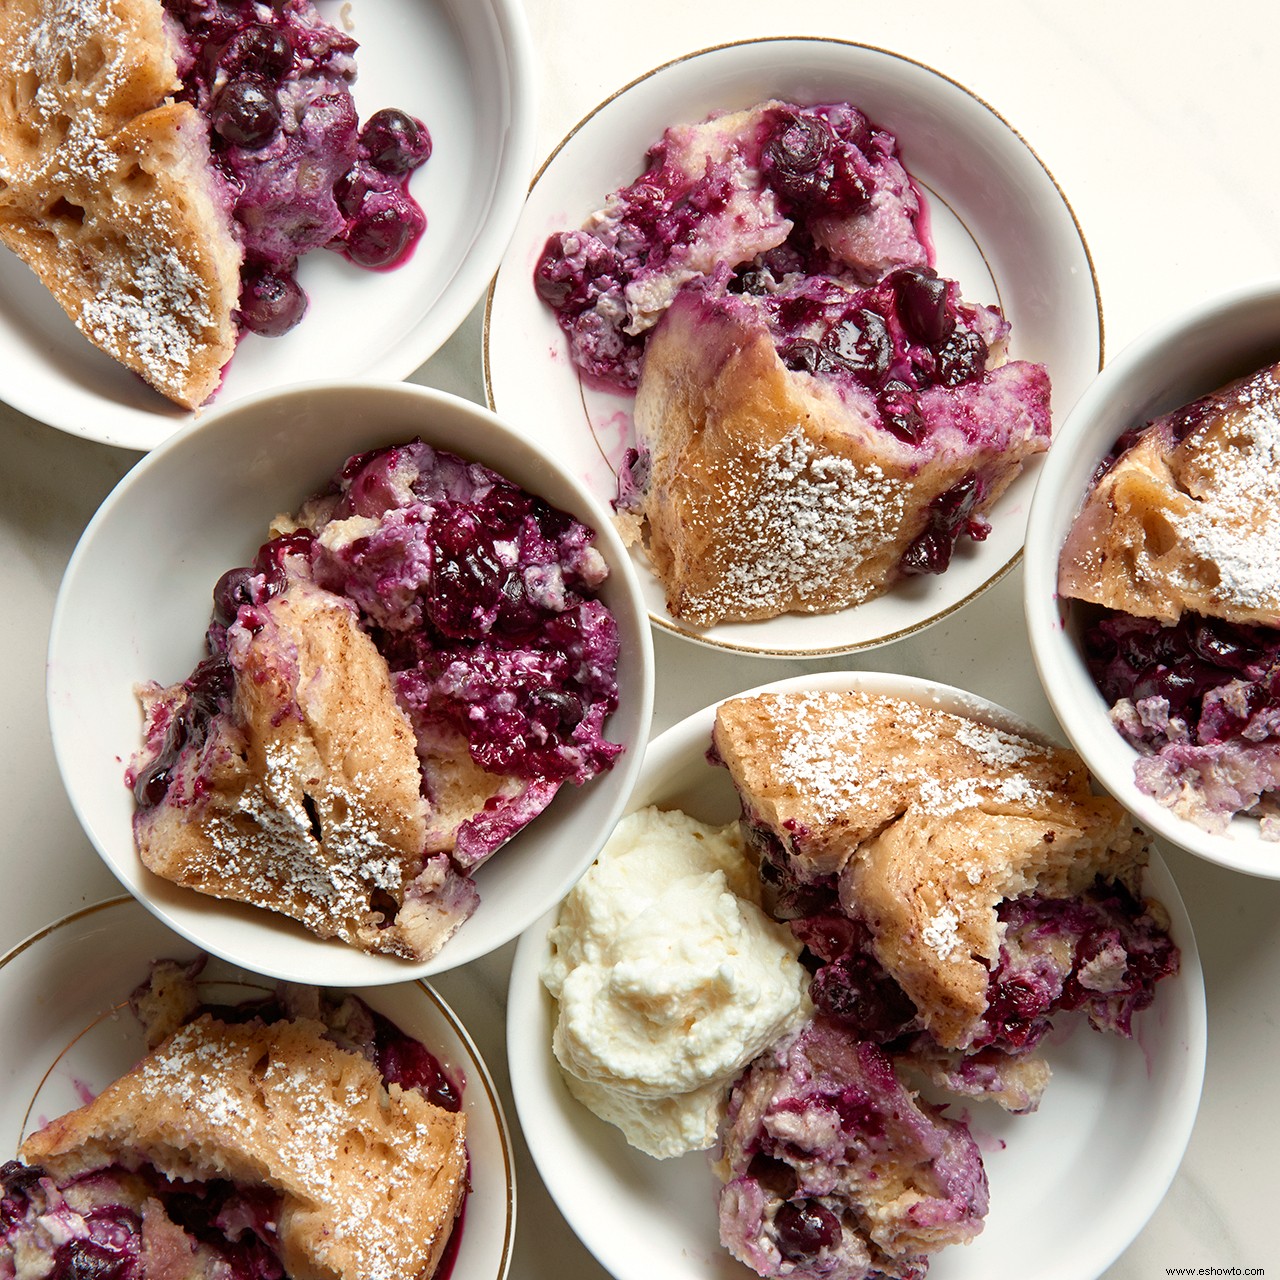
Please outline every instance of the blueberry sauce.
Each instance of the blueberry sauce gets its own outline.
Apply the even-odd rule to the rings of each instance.
[[[1092,609],[1081,636],[1085,662],[1102,695],[1112,707],[1111,719],[1121,734],[1141,753],[1134,774],[1140,788],[1166,803],[1181,804],[1189,793],[1196,801],[1188,815],[1213,830],[1238,813],[1275,814],[1280,808],[1280,630],[1186,613],[1173,625],[1112,610]]]
[[[271,337],[289,331],[305,314],[306,298],[294,275],[298,258],[321,245],[334,249],[362,267],[385,270],[406,261],[426,227],[426,216],[407,188],[411,174],[430,157],[433,142],[423,122],[396,108],[384,108],[360,124],[349,88],[355,76],[356,40],[323,21],[309,0],[164,0],[167,11],[181,29],[185,52],[179,70],[184,85],[180,97],[193,103],[209,121],[211,153],[222,177],[245,250],[239,320],[245,329]]]

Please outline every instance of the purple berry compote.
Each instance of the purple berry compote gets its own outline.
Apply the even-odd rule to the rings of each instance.
[[[269,1188],[230,1180],[184,1181],[166,1176],[145,1161],[113,1164],[57,1181],[40,1167],[11,1160],[0,1165],[0,1278],[11,1280],[29,1276],[49,1280],[184,1280],[194,1276],[231,1280],[287,1280],[276,1232],[280,1198]],[[207,1013],[226,1023],[306,1017],[324,1022],[335,1044],[370,1058],[387,1084],[420,1091],[435,1105],[452,1113],[461,1110],[463,1082],[447,1073],[431,1051],[356,996],[285,985],[272,995],[229,1006],[204,1003],[195,980],[204,960],[187,965],[163,960],[129,1002],[153,1047],[181,1025]],[[437,1275],[447,1276],[463,1232],[465,1200]]]
[[[291,516],[280,516],[251,565],[227,571],[215,585],[207,656],[183,685],[151,704],[144,750],[125,775],[138,805],[134,831],[162,805],[186,806],[193,822],[202,802],[201,772],[212,720],[233,716],[235,691],[253,635],[268,625],[271,604],[299,585],[345,600],[388,669],[394,698],[413,730],[426,809],[426,841],[404,896],[441,919],[433,928],[437,948],[473,911],[479,899],[471,873],[548,806],[563,784],[583,785],[609,768],[623,748],[604,736],[607,719],[617,706],[617,622],[598,594],[609,570],[589,527],[484,466],[417,441],[350,457],[327,488]]]
[[[889,1055],[877,1045],[851,1037],[845,1029],[820,1016],[757,1060],[733,1087],[723,1134],[723,1153],[715,1168],[723,1183],[719,1204],[720,1238],[733,1255],[762,1276],[783,1276],[806,1280],[920,1280],[928,1269],[929,1255],[947,1245],[969,1241],[981,1231],[988,1206],[988,1184],[979,1149],[966,1126],[919,1099],[900,1082]]]
[[[1262,836],[1280,841],[1280,630],[1186,613],[1174,625],[1104,609],[1091,618],[1081,634],[1086,665],[1111,709],[1112,723],[1140,753],[1133,769],[1138,788],[1210,830],[1223,830],[1233,814],[1246,813],[1259,817]]]
[[[1082,655],[1120,733],[1139,752],[1133,771],[1138,789],[1207,831],[1223,832],[1237,813],[1257,817],[1262,838],[1280,841],[1280,366],[1266,367],[1124,432],[1098,468],[1064,543],[1059,562],[1058,593],[1071,600]]]
[[[701,124],[671,126],[650,151],[646,171],[630,185],[615,192],[581,230],[552,234],[535,269],[534,283],[539,295],[554,311],[569,340],[574,365],[588,378],[615,389],[635,389],[646,336],[681,286],[725,264],[734,269],[786,244],[807,274],[835,272],[873,281],[898,265],[926,265],[931,259],[922,193],[900,161],[896,139],[847,103],[804,107],[771,100],[744,111],[715,115]]]
[[[1034,1052],[1059,1015],[1080,1010],[1094,1029],[1131,1038],[1134,1015],[1152,1004],[1157,981],[1177,973],[1180,953],[1168,934],[1168,919],[1157,902],[1139,899],[1124,884],[1099,877],[1083,894],[1061,899],[1034,892],[1001,901],[996,908],[1001,934],[1000,954],[987,979],[985,1014],[964,1048],[942,1047],[924,1026],[915,1004],[881,962],[866,923],[842,902],[837,877],[798,882],[773,837],[756,825],[751,839],[763,852],[761,872],[775,893],[775,909],[807,949],[801,956],[812,972],[809,994],[818,1013],[859,1040],[880,1044],[896,1059],[909,1062],[954,1094],[992,1099],[1013,1113],[1035,1111],[1049,1074]]]
[[[426,227],[426,216],[408,188],[410,174],[430,157],[433,142],[423,122],[396,108],[382,108],[360,124],[350,89],[356,75],[356,40],[323,20],[311,0],[164,0],[166,11],[181,29],[183,94],[209,121],[211,156],[222,177],[244,250],[239,316],[244,329],[270,336],[284,333],[302,318],[308,301],[294,274],[299,257],[318,247],[332,248],[362,267],[384,270],[408,259]]]

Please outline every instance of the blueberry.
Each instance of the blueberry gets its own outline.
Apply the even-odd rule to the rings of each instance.
[[[955,326],[955,319],[948,306],[948,284],[929,269],[902,268],[891,276],[899,316],[908,335],[918,342],[930,346],[938,346],[948,338]]]
[[[766,179],[778,194],[795,203],[806,204],[812,202],[823,187],[834,142],[830,128],[820,117],[788,114],[781,117],[776,128],[763,149],[761,167]]]
[[[885,318],[869,308],[862,308],[839,321],[824,337],[823,346],[842,365],[865,383],[876,386],[887,373],[893,357],[893,344]]]
[[[404,174],[425,163],[432,153],[432,139],[423,122],[398,109],[387,108],[378,111],[366,122],[360,133],[360,145],[374,167],[385,173]]]
[[[347,256],[358,265],[373,269],[387,268],[396,264],[407,252],[415,240],[418,229],[407,210],[391,206],[386,206],[367,213],[361,213],[353,222],[345,237]]]
[[[293,48],[285,32],[276,27],[260,23],[251,23],[240,29],[226,45],[219,58],[220,64],[232,78],[249,74],[278,82],[287,75],[293,64]]]
[[[773,1223],[779,1252],[790,1261],[812,1260],[823,1248],[831,1248],[841,1237],[840,1221],[832,1212],[815,1200],[786,1201],[778,1210]]]
[[[967,329],[955,328],[938,348],[936,374],[937,380],[942,386],[953,387],[981,377],[985,370],[988,353],[986,342],[977,334]]]
[[[919,443],[926,431],[925,422],[920,412],[918,399],[913,389],[904,380],[892,379],[886,383],[879,397],[878,405],[884,425],[893,435],[909,444]]]
[[[275,271],[265,267],[249,268],[244,275],[239,303],[240,318],[245,328],[260,335],[272,337],[282,335],[294,327],[303,318],[308,306],[307,296],[292,273]]]
[[[795,1169],[784,1161],[761,1152],[756,1152],[751,1158],[747,1171],[747,1176],[753,1179],[771,1194],[783,1200],[790,1200],[798,1189],[798,1179]]]
[[[211,114],[211,123],[218,135],[229,144],[253,150],[262,148],[277,134],[281,120],[280,104],[272,88],[263,80],[249,75],[228,82],[219,93]]]

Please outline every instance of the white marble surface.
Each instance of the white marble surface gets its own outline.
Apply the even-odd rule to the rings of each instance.
[[[1240,0],[1208,9],[1189,0],[1025,0],[998,9],[934,0],[876,6],[844,0],[781,5],[760,0],[648,0],[644,5],[528,0],[529,19],[540,67],[540,159],[588,111],[617,87],[661,62],[710,44],[761,35],[831,35],[899,51],[949,74],[991,104],[1028,140],[1068,194],[1093,255],[1103,298],[1108,353],[1194,299],[1280,269],[1280,168],[1267,159],[1276,15],[1267,0]],[[1274,1219],[1274,1152],[1280,1137],[1272,1086],[1280,1041],[1280,882],[1244,879],[1169,849],[1165,855],[1191,911],[1205,971],[1209,1014],[1209,1057],[1202,1107],[1185,1161],[1164,1202],[1105,1280],[1148,1280],[1176,1267],[1229,1269],[1216,1274],[1280,1274]],[[118,892],[83,836],[65,798],[50,748],[43,698],[44,654],[53,601],[64,565],[96,505],[138,457],[55,432],[0,404],[0,587],[9,615],[0,637],[5,696],[0,703],[0,807],[5,875],[0,901],[0,952],[67,911]],[[977,602],[920,636],[850,659],[811,664],[725,656],[658,635],[658,730],[719,695],[815,667],[893,668],[971,688],[1049,727],[1053,723],[1025,648],[1017,570]],[[605,1275],[570,1234],[521,1148],[518,1245],[511,1275],[521,1280]],[[504,1092],[514,1129],[501,1022],[511,947],[435,984],[467,1021]],[[450,342],[413,377],[483,401],[479,307]]]

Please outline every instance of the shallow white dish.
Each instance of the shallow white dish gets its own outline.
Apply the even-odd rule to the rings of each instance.
[[[1092,1032],[1082,1021],[1066,1020],[1051,1036],[1047,1055],[1055,1072],[1038,1113],[1012,1117],[992,1104],[968,1104],[964,1109],[983,1154],[991,1186],[991,1207],[983,1233],[969,1246],[940,1251],[930,1262],[929,1280],[976,1280],[1034,1274],[1038,1280],[1095,1280],[1127,1246],[1161,1201],[1177,1169],[1191,1132],[1203,1083],[1206,1033],[1203,979],[1191,927],[1176,887],[1158,855],[1150,866],[1147,888],[1167,906],[1182,957],[1181,972],[1159,986],[1154,1006],[1138,1015],[1133,1042]],[[525,932],[517,948],[508,998],[508,1051],[517,1113],[536,1164],[558,1205],[586,1246],[617,1280],[744,1280],[752,1274],[719,1247],[715,1211],[716,1182],[704,1152],[658,1162],[628,1146],[619,1131],[597,1118],[569,1096],[550,1048],[554,1003],[539,980],[554,910]],[[654,738],[630,809],[654,803],[718,824],[739,816],[738,803],[727,771],[706,762],[716,708],[709,706]],[[922,680],[891,674],[835,672],[794,678],[766,686],[768,690],[857,689],[905,697],[1043,738],[1019,718],[974,695]]]
[[[570,362],[562,332],[532,287],[533,270],[549,234],[579,226],[614,191],[642,173],[646,152],[667,126],[776,97],[807,102],[850,100],[897,136],[908,168],[927,189],[939,271],[958,280],[971,300],[1000,304],[1012,323],[1011,355],[1045,363],[1052,377],[1055,419],[1065,414],[1101,366],[1102,332],[1097,288],[1087,247],[1064,195],[1028,144],[988,105],[948,77],[908,58],[868,46],[828,39],[779,39],[735,43],[695,53],[660,67],[620,90],[575,127],[552,154],[537,177],[489,295],[485,332],[485,373],[489,402],[501,410],[530,406],[529,427],[607,503],[616,496],[616,476],[631,435],[630,400],[585,388]],[[1028,505],[1038,467],[1036,459],[997,504],[988,541],[961,547],[947,574],[900,583],[884,597],[834,615],[795,615],[697,630],[670,617],[658,581],[637,554],[651,616],[657,625],[715,647],[767,655],[818,655],[859,650],[901,638],[954,611],[1005,573],[1020,555]]]
[[[506,942],[563,895],[590,862],[627,801],[648,737],[653,695],[651,634],[633,571],[604,511],[539,448],[489,411],[459,397],[409,384],[325,383],[256,397],[204,416],[141,460],[108,497],[82,536],[61,584],[51,627],[46,691],[54,751],[71,803],[94,846],[125,887],[176,931],[211,953],[274,977],[334,986],[379,984],[426,976],[472,960]],[[491,467],[591,526],[611,572],[599,596],[619,621],[619,708],[606,724],[606,736],[626,747],[611,769],[582,787],[564,786],[551,805],[475,874],[481,906],[431,961],[414,963],[321,939],[282,915],[186,890],[145,870],[135,849],[131,823],[135,805],[123,772],[141,742],[142,720],[134,689],[140,681],[184,681],[203,655],[213,585],[227,568],[249,563],[276,513],[293,510],[325,485],[348,456],[416,437]]]
[[[1238,814],[1224,833],[1205,831],[1138,789],[1133,775],[1138,753],[1110,723],[1108,707],[1083,661],[1078,625],[1080,612],[1057,595],[1059,554],[1096,468],[1122,433],[1280,359],[1280,279],[1255,283],[1207,300],[1141,336],[1110,362],[1070,415],[1046,461],[1034,499],[1027,535],[1024,594],[1029,640],[1040,679],[1063,729],[1102,785],[1145,825],[1179,847],[1219,865],[1251,874],[1280,880],[1280,841],[1262,839],[1258,820]]]
[[[194,959],[199,950],[172,933],[129,898],[120,898],[88,907],[35,933],[0,960],[0,1162],[14,1156],[22,1139],[47,1121],[81,1105],[135,1063],[145,1050],[144,1040],[126,1004],[131,991],[148,976],[150,962],[159,958]],[[459,1249],[452,1275],[458,1280],[502,1280],[510,1267],[515,1229],[516,1195],[514,1160],[501,1103],[486,1067],[458,1017],[427,983],[417,982],[356,992],[365,1002],[423,1043],[455,1078],[462,1077],[471,1188],[465,1205]],[[254,973],[214,960],[208,964],[199,981],[212,999],[232,1002],[265,994],[272,987]]]
[[[511,236],[534,164],[535,96],[532,45],[520,0],[318,0],[322,16],[360,40],[354,96],[362,119],[385,106],[399,106],[425,121],[435,149],[410,186],[428,217],[428,228],[411,260],[392,272],[367,272],[333,253],[316,251],[303,259],[298,276],[312,303],[303,322],[283,338],[244,337],[211,407],[282,385],[325,377],[405,378],[438,349],[481,298]],[[89,344],[24,265],[9,252],[0,250],[0,398],[39,421],[102,443],[147,451],[191,418]]]

